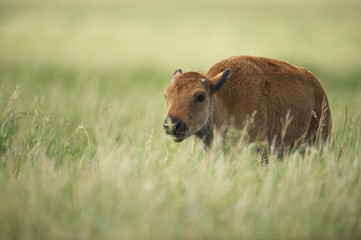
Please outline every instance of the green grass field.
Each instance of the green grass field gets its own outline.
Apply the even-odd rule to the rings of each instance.
[[[78,1],[0,0],[0,239],[357,239],[361,237],[361,1],[240,1],[136,0]],[[334,145],[323,148],[311,147],[303,156],[296,151],[280,160],[271,157],[268,165],[262,164],[253,144],[239,144],[225,154],[216,147],[208,153],[190,139],[178,144],[163,134],[162,122],[166,114],[166,104],[163,98],[163,91],[169,83],[175,69],[207,71],[216,62],[233,55],[254,55],[281,59],[307,68],[317,76],[324,86],[329,98],[334,129]]]

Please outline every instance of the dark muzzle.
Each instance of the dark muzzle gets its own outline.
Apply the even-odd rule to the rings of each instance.
[[[164,130],[166,133],[166,134],[174,136],[175,138],[181,141],[182,140],[185,138],[188,131],[186,124],[178,118],[170,116],[166,118],[163,124]]]

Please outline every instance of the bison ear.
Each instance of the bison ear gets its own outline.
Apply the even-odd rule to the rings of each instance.
[[[177,69],[173,74],[173,77],[180,76],[178,75],[182,74],[182,70],[181,69]]]
[[[213,94],[218,90],[224,85],[231,74],[231,71],[228,67],[226,70],[218,74],[211,79],[210,78],[211,86],[211,94]]]

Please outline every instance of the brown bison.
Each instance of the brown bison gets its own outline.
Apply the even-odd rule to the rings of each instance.
[[[166,89],[164,94],[168,107],[167,116],[163,124],[165,132],[174,137],[174,141],[179,142],[190,136],[194,135],[203,141],[205,147],[209,147],[212,142],[215,129],[223,133],[232,128],[243,130],[246,126],[250,141],[259,140],[264,140],[276,147],[285,146],[290,147],[299,142],[313,142],[321,135],[323,140],[328,136],[331,126],[330,111],[325,91],[315,76],[304,68],[294,66],[283,61],[261,57],[243,56],[236,56],[221,61],[216,64],[205,74],[197,72],[189,72],[183,73],[180,69],[174,72],[170,86]]]

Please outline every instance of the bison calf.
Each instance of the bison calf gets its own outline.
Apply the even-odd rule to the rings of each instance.
[[[186,138],[193,135],[202,140],[207,148],[212,144],[214,130],[224,132],[231,127],[238,129],[244,129],[246,125],[248,134],[251,141],[258,139],[265,140],[276,147],[284,146],[291,147],[297,142],[302,141],[312,142],[321,135],[324,140],[328,135],[331,127],[330,111],[325,91],[315,76],[304,68],[294,66],[283,61],[261,57],[243,56],[236,56],[221,61],[216,64],[205,74],[197,72],[189,72],[183,73],[180,69],[174,72],[171,83],[164,93],[168,108],[167,116],[163,124],[165,132],[174,137],[174,141],[180,142]],[[252,124],[247,126],[247,124],[252,116]]]

